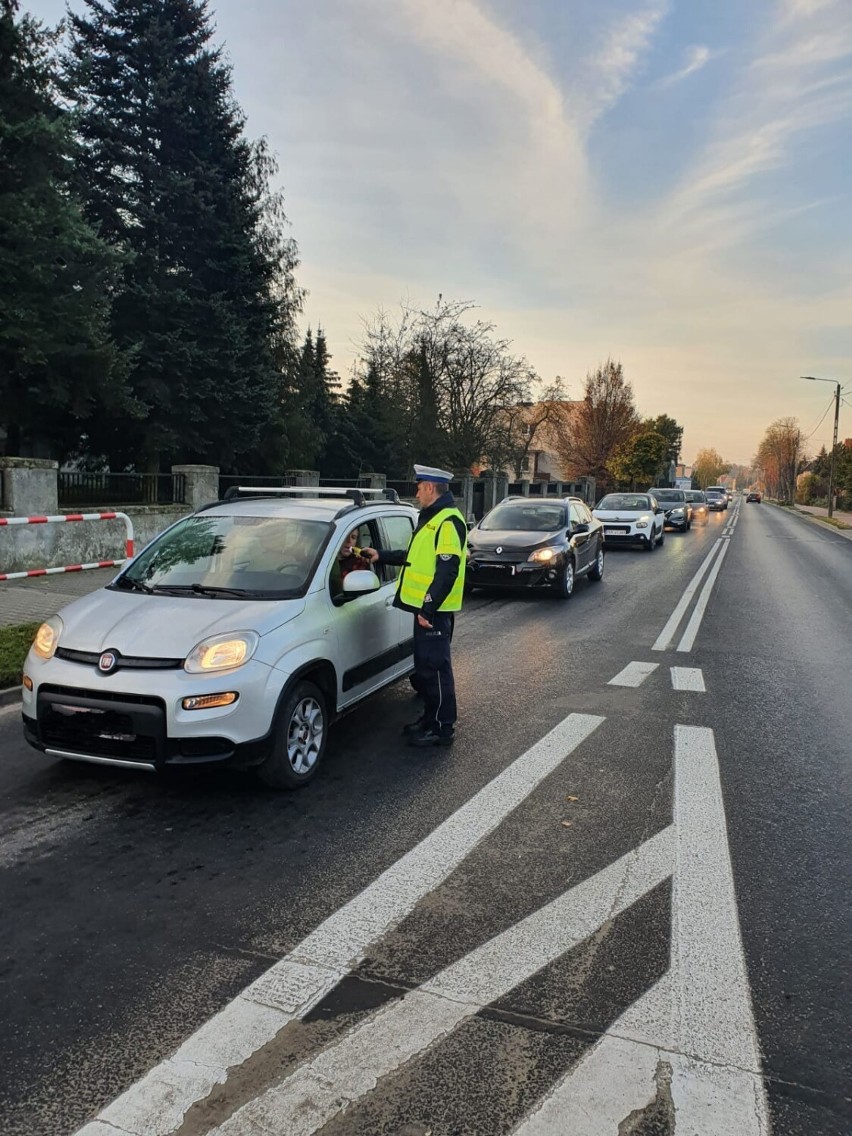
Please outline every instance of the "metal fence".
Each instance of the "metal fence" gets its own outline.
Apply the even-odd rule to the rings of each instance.
[[[186,479],[184,474],[162,474],[59,471],[57,488],[59,508],[64,509],[74,509],[88,507],[142,505],[153,506],[185,503],[186,493]]]

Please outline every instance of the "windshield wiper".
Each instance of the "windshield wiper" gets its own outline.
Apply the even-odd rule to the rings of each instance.
[[[189,584],[189,590],[198,595],[211,596],[221,595],[242,598],[251,596],[256,594],[246,589],[204,585],[197,583]]]

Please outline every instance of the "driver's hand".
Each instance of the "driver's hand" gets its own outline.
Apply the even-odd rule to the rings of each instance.
[[[369,547],[362,547],[360,551],[362,556],[367,559],[372,563],[374,563],[378,560],[379,554],[376,549]]]

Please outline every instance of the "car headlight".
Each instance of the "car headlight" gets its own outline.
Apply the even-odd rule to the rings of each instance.
[[[52,658],[56,650],[63,627],[62,619],[54,615],[45,622],[38,628],[32,646],[34,653],[39,657],[45,660]]]
[[[685,509],[681,508],[675,508],[671,510],[669,515],[672,516],[683,515]]]
[[[204,640],[194,647],[185,660],[184,669],[189,673],[206,673],[240,667],[250,660],[257,648],[260,638],[254,631],[244,631],[227,635],[215,636]]]
[[[528,558],[531,562],[547,563],[551,561],[559,554],[559,550],[554,548],[547,547],[533,551]]]
[[[637,528],[646,528],[650,523],[650,518],[646,516],[641,516],[635,523]]]

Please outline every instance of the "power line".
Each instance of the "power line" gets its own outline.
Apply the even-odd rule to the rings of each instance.
[[[825,410],[816,425],[802,440],[805,441],[809,440],[818,429],[819,429],[829,410],[835,401],[835,397],[833,394]]]

